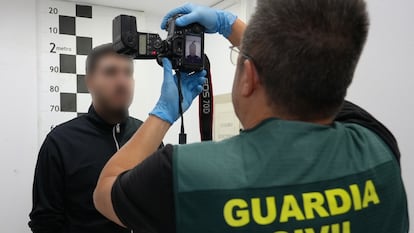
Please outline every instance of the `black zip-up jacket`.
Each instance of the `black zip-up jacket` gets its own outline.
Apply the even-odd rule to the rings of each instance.
[[[126,233],[130,231],[108,220],[95,209],[93,202],[93,192],[101,171],[106,163],[116,151],[126,143],[141,125],[142,121],[129,117],[119,124],[113,125],[106,123],[91,106],[88,113],[58,126],[48,134],[40,150],[36,167],[33,188],[33,208],[30,214],[29,226],[34,233]]]

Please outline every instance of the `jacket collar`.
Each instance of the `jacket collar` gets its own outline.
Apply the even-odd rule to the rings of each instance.
[[[96,111],[93,105],[92,104],[89,108],[87,115],[87,119],[88,118],[99,128],[104,129],[111,130],[118,124],[112,124],[107,122],[101,117],[99,115]],[[120,122],[119,123],[122,129],[123,128],[124,128],[128,120],[129,116],[129,114],[127,114],[125,118],[125,119]]]

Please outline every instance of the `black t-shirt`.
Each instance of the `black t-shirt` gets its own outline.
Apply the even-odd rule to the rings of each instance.
[[[158,232],[167,233],[176,233],[173,186],[172,163],[173,145],[167,145],[167,146],[153,154],[135,168],[120,175],[114,184],[112,191],[112,201],[115,212],[122,222],[136,233]],[[349,102],[346,102],[334,121],[358,124],[367,128],[379,135],[390,148],[395,156],[398,162],[400,158],[400,154],[396,140],[388,129],[372,116],[364,110],[358,106]]]

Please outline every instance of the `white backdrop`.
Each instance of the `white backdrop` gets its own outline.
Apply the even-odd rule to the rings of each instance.
[[[35,160],[38,148],[37,143],[37,112],[36,53],[36,25],[35,0],[18,0],[16,1],[1,1],[0,32],[0,77],[2,81],[0,88],[0,105],[1,109],[0,120],[2,124],[0,138],[0,188],[0,232],[11,232],[16,233],[29,232],[27,225],[27,217],[31,204],[31,190]]]
[[[0,86],[0,98],[2,130],[0,137],[0,144],[2,151],[0,155],[0,232],[30,232],[27,226],[28,216],[31,206],[31,189],[33,174],[38,148],[37,66],[36,35],[36,0],[1,0],[0,29],[0,76],[3,82]],[[364,107],[390,128],[398,140],[402,154],[402,169],[409,198],[410,212],[414,213],[414,173],[412,169],[414,162],[414,144],[412,140],[414,128],[410,121],[414,118],[413,90],[414,86],[414,33],[412,24],[414,20],[414,1],[410,0],[368,0],[372,26],[368,42],[357,71],[355,80],[350,89],[348,98]],[[136,65],[136,88],[135,101],[131,107],[131,114],[142,119],[146,117],[158,98],[162,76],[162,71],[154,61],[138,61]],[[228,49],[229,43],[218,36],[206,36],[206,50],[212,62],[213,82],[216,94],[229,93],[231,89],[234,70],[228,59]],[[186,126],[189,136],[189,141],[198,141],[197,107],[193,107],[186,115]],[[160,16],[147,16],[146,30],[159,31]],[[165,138],[165,142],[177,142],[178,124],[176,124]],[[244,11],[240,14],[248,15],[246,6],[250,1],[245,1],[230,8],[235,11]],[[414,222],[414,214],[410,222]]]
[[[402,156],[401,162],[402,166],[402,172],[409,200],[410,216],[411,223],[414,223],[414,145],[413,141],[414,127],[413,123],[414,117],[414,34],[413,28],[414,18],[414,1],[410,0],[398,0],[394,1],[376,0],[369,0],[368,5],[371,18],[371,28],[367,43],[356,73],[353,83],[349,91],[348,98],[363,107],[385,124],[392,132],[398,141]],[[413,228],[410,232],[414,232]]]

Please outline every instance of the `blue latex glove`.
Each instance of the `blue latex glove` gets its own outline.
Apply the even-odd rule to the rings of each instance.
[[[202,25],[206,28],[206,33],[215,33],[217,32],[228,38],[232,31],[232,26],[238,17],[229,12],[221,10],[217,10],[210,8],[189,3],[188,3],[180,7],[174,9],[169,12],[163,19],[161,26],[162,29],[166,29],[166,25],[169,19],[174,16],[178,14],[186,14],[180,17],[176,20],[176,25],[181,27],[186,26],[192,23],[198,23]]]
[[[180,117],[179,108],[179,96],[177,84],[178,80],[177,76],[172,74],[172,64],[167,58],[163,58],[164,78],[161,90],[161,95],[156,105],[150,114],[158,117],[159,118],[172,124]],[[201,72],[190,75],[184,72],[181,72],[181,89],[183,98],[182,107],[184,113],[190,107],[193,100],[200,94],[202,90],[202,86],[206,80],[206,70]]]

